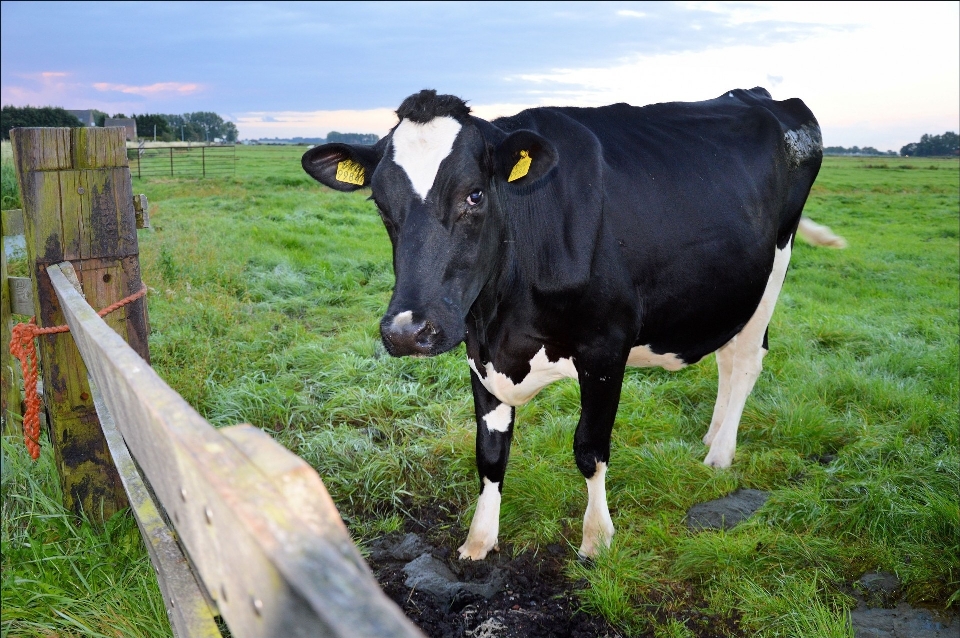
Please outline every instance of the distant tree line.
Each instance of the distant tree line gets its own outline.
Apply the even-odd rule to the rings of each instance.
[[[215,112],[201,112],[180,114],[146,114],[129,116],[136,120],[138,138],[151,139],[155,138],[159,141],[173,141],[212,142],[218,139],[225,142],[237,142],[238,132],[235,124],[225,120]],[[127,117],[122,114],[118,114],[113,117]]]
[[[234,123],[226,121],[214,112],[194,112],[182,114],[146,114],[129,116],[136,121],[138,138],[153,139],[155,135],[158,141],[172,141],[177,140],[203,142],[219,139],[228,142],[237,142],[238,131]],[[7,105],[0,110],[0,125],[2,125],[2,139],[9,139],[9,129],[16,127],[78,127],[84,125],[76,117],[59,107],[18,107]],[[97,126],[103,126],[109,114],[94,109],[94,120]],[[113,118],[127,118],[126,114],[118,113]]]
[[[326,138],[321,137],[261,138],[248,141],[254,144],[279,145],[318,145],[335,142],[350,144],[360,144],[371,145],[376,143],[380,138],[375,134],[349,133],[342,133],[335,131],[331,131]]]
[[[18,107],[7,105],[0,108],[0,128],[2,128],[2,139],[7,140],[11,129],[17,127],[79,127],[83,126],[80,120],[61,107]]]
[[[868,156],[897,156],[896,151],[881,151],[869,146],[861,148],[857,146],[847,148],[840,146],[830,146],[823,149],[824,155],[845,155]]]
[[[349,144],[358,144],[371,145],[376,143],[380,138],[375,134],[349,133],[342,133],[335,131],[330,131],[326,138],[326,143],[331,143],[335,142]]]
[[[918,157],[937,156],[955,156],[960,155],[960,136],[954,132],[946,132],[941,135],[934,135],[924,134],[919,142],[907,144],[900,149],[900,155],[907,157],[914,156]]]

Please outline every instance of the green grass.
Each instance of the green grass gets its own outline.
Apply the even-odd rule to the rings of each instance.
[[[735,620],[748,636],[850,636],[848,586],[865,571],[878,568],[899,574],[909,602],[941,608],[960,604],[960,559],[958,370],[959,168],[956,160],[828,158],[808,204],[807,213],[848,239],[847,250],[814,249],[798,242],[770,333],[771,352],[744,415],[736,461],[728,471],[704,467],[701,438],[710,420],[718,377],[713,357],[684,371],[628,370],[615,431],[607,494],[617,531],[612,549],[589,567],[574,562],[586,493],[571,452],[580,394],[572,380],[552,385],[520,410],[503,499],[500,539],[517,550],[561,542],[570,545],[570,575],[588,580],[581,603],[635,635],[688,636],[702,619]],[[139,231],[144,278],[150,287],[151,354],[158,372],[215,425],[246,421],[263,428],[316,467],[359,542],[395,528],[416,506],[439,505],[460,516],[449,541],[454,548],[466,533],[478,488],[473,459],[475,425],[463,348],[434,359],[392,359],[379,344],[378,321],[389,299],[393,279],[389,241],[366,193],[341,194],[323,189],[301,174],[298,148],[266,155],[260,148],[238,148],[238,176],[220,180],[135,180],[134,190],[149,195],[153,231]],[[54,616],[52,601],[35,605],[29,620],[8,615],[7,577],[59,585],[33,563],[8,559],[49,520],[4,510],[4,632],[26,635]],[[740,486],[772,491],[758,517],[730,531],[690,533],[682,521],[689,505],[727,494]],[[128,598],[147,601],[150,584],[135,581]],[[31,486],[53,503],[52,481],[38,478]],[[92,609],[83,622],[110,624]],[[62,624],[49,630],[83,634]],[[89,544],[106,542],[91,529]],[[110,523],[133,534],[136,526]],[[5,456],[4,508],[8,500]],[[26,454],[8,445],[6,455]]]
[[[95,527],[85,517],[79,521],[62,507],[52,452],[47,447],[36,464],[24,453],[19,437],[2,437],[2,531],[0,538],[3,560],[2,583],[2,636],[85,636],[90,637],[169,636],[168,622],[154,573],[132,515],[113,516],[103,527]]]

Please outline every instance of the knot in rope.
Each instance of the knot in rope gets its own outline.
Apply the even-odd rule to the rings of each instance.
[[[38,371],[38,359],[34,339],[41,335],[69,332],[69,325],[63,325],[48,327],[39,327],[36,323],[36,317],[32,317],[27,323],[20,323],[12,327],[10,349],[11,354],[19,360],[24,380],[24,401],[26,409],[22,419],[25,444],[32,459],[37,460],[40,453],[40,423],[39,418],[41,402],[37,391]],[[145,284],[141,290],[118,301],[97,312],[102,317],[146,295],[147,289]]]

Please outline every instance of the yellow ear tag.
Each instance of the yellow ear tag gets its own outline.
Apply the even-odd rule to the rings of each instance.
[[[364,184],[365,172],[362,165],[350,159],[346,159],[339,162],[337,166],[336,178],[338,181],[362,186]]]
[[[513,168],[508,178],[508,182],[511,182],[526,176],[529,170],[532,160],[527,150],[520,150],[520,159]]]

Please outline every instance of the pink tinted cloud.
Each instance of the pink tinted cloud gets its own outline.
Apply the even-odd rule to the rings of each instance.
[[[93,84],[93,87],[99,91],[112,91],[147,96],[151,96],[166,93],[171,93],[183,95],[188,95],[196,92],[201,89],[201,85],[196,83],[164,82],[140,86],[101,82]]]

